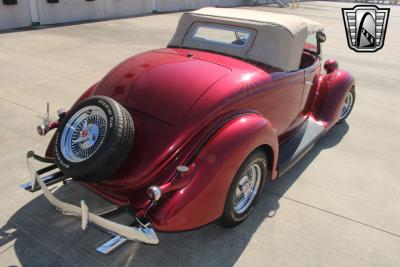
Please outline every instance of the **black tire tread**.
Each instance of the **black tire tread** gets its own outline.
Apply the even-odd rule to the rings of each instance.
[[[260,149],[256,149],[246,158],[235,175],[229,188],[225,203],[224,211],[220,219],[220,223],[221,223],[223,227],[230,228],[235,226],[241,223],[248,218],[252,211],[263,190],[265,183],[268,171],[267,167],[268,163],[268,159],[264,151]],[[236,189],[236,185],[240,178],[243,172],[250,163],[257,160],[264,161],[265,165],[261,167],[263,174],[262,172],[261,182],[256,196],[251,204],[246,211],[239,215],[235,214],[235,213],[231,204],[233,194]]]
[[[338,121],[337,124],[340,124],[344,122],[348,117],[351,113],[353,109],[356,99],[356,95],[355,88],[354,85],[350,90],[350,91],[353,95],[353,101],[350,112],[343,118]]]

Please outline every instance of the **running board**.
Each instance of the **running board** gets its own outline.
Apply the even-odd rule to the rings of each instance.
[[[291,168],[294,165],[306,154],[325,133],[326,131],[325,127],[310,119],[308,119],[297,133],[287,141],[280,145],[278,164],[279,175],[281,175]]]

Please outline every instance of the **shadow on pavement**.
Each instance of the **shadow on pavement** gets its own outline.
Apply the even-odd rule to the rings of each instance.
[[[85,266],[89,265],[98,266],[129,266],[133,265],[142,266],[232,266],[239,258],[257,229],[263,221],[275,215],[279,208],[279,201],[281,197],[296,181],[322,150],[330,148],[338,144],[348,130],[349,126],[345,123],[331,129],[302,160],[283,176],[273,182],[268,182],[256,208],[247,221],[234,228],[226,229],[214,223],[193,231],[178,233],[159,233],[160,245],[156,246],[151,246],[133,242],[128,243],[110,255],[106,256],[97,253],[94,248],[99,243],[105,240],[109,236],[95,228],[91,227],[84,234],[80,228],[80,223],[77,218],[63,216],[54,210],[43,196],[39,196],[17,211],[0,230],[0,247],[14,240],[14,247],[16,255],[23,266],[37,266],[74,265]],[[68,190],[61,188],[56,192],[59,197],[63,194],[67,194]]]

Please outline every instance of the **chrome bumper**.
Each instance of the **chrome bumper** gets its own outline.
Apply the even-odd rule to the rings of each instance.
[[[59,175],[50,175],[43,178],[40,177],[41,172],[34,169],[31,160],[34,159],[41,161],[40,159],[44,159],[34,154],[31,150],[27,155],[27,165],[32,178],[31,182],[23,185],[21,187],[27,190],[34,191],[35,187],[39,186],[50,203],[60,212],[69,216],[75,216],[81,218],[82,229],[85,230],[89,223],[96,225],[114,234],[112,238],[97,248],[98,251],[107,254],[115,247],[123,243],[127,240],[138,241],[148,244],[152,244],[154,245],[159,243],[156,233],[149,223],[147,224],[141,224],[137,227],[133,227],[116,223],[110,220],[108,220],[98,215],[89,212],[89,208],[86,204],[84,200],[81,200],[81,206],[76,206],[59,200],[51,193],[47,186],[49,183],[54,184],[54,182],[60,182],[65,180],[65,178],[60,178]]]

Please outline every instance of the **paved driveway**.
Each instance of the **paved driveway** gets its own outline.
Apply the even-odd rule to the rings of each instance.
[[[248,221],[233,229],[224,229],[215,223],[197,230],[183,233],[160,234],[160,245],[156,247],[131,242],[110,256],[101,256],[94,251],[94,246],[107,236],[93,227],[84,234],[80,231],[79,220],[57,214],[39,193],[30,194],[19,189],[18,185],[26,181],[28,175],[24,161],[25,152],[30,149],[42,153],[49,138],[35,135],[35,128],[48,100],[52,105],[52,114],[59,107],[69,107],[84,90],[99,79],[113,66],[130,55],[153,48],[163,47],[172,35],[180,13],[167,14],[0,34],[0,266],[16,265],[35,266],[62,266],[66,265],[123,266],[229,266],[234,264],[245,266],[398,266],[400,262],[400,126],[400,58],[398,26],[400,22],[400,7],[392,7],[384,50],[371,54],[357,54],[347,47],[340,8],[351,5],[329,2],[307,2],[297,10],[268,7],[256,7],[274,12],[295,13],[325,24],[328,40],[324,47],[324,58],[336,57],[343,68],[352,72],[357,79],[357,102],[353,113],[345,124],[336,127],[294,168],[277,181],[268,184],[254,213]]]

